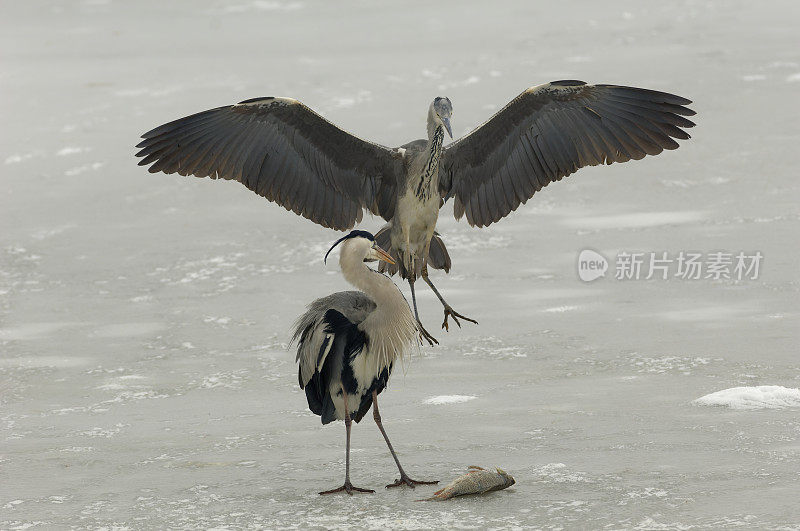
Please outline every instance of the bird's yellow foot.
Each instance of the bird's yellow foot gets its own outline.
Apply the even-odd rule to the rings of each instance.
[[[479,323],[475,320],[467,317],[459,313],[454,310],[449,305],[444,307],[444,320],[442,326],[442,328],[449,332],[448,318],[452,316],[454,322],[461,328],[460,319],[471,322],[475,324]]]
[[[373,493],[376,491],[369,489],[364,489],[353,486],[348,479],[344,484],[344,485],[338,488],[326,491],[319,492],[320,495],[325,495],[337,493],[343,491],[352,496],[354,492],[369,493]]]
[[[401,477],[391,484],[386,485],[386,488],[390,488],[397,487],[403,485],[407,485],[413,488],[417,485],[429,485],[438,484],[438,481],[424,481],[411,479],[410,477],[405,474],[401,474]]]

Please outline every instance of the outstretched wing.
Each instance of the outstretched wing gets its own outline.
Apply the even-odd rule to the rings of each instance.
[[[503,218],[551,182],[559,180],[585,166],[627,161],[661,153],[665,149],[676,149],[679,145],[674,139],[690,139],[684,129],[696,125],[685,117],[696,113],[685,106],[692,102],[676,95],[639,88],[611,85],[588,85],[581,81],[557,81],[527,89],[476,130],[445,148],[440,170],[440,192],[444,198],[454,197],[454,213],[457,220],[465,214],[470,225],[484,227]]]
[[[136,146],[141,149],[136,155],[143,158],[138,165],[151,165],[148,171],[237,180],[256,193],[323,226],[340,230],[350,229],[362,219],[362,210],[366,209],[389,220],[394,210],[394,187],[402,167],[402,160],[388,148],[364,141],[338,128],[301,103],[293,99],[268,97],[246,100],[235,105],[216,108],[179,119],[156,128],[141,136],[145,139]]]

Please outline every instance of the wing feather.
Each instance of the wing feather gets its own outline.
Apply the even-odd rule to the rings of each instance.
[[[380,145],[364,141],[338,128],[301,103],[287,98],[258,98],[233,105],[208,110],[164,124],[144,134],[138,148],[139,164],[149,166],[148,171],[237,180],[254,192],[321,225],[341,230],[352,228],[361,219],[363,208],[390,220],[394,207],[394,194],[385,194],[385,189],[393,189],[402,169],[402,161],[398,154]]]
[[[675,95],[646,89],[613,85],[588,85],[579,81],[560,81],[529,88],[476,130],[445,148],[442,161],[441,195],[446,198],[454,197],[454,213],[457,219],[466,214],[470,225],[486,226],[504,217],[548,184],[559,180],[586,166],[635,160],[679,147],[676,141],[691,138],[685,130],[695,124],[685,117],[696,114],[688,106],[692,101]]]

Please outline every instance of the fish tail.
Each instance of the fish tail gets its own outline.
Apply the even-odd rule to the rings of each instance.
[[[450,491],[445,492],[444,488],[434,492],[432,497],[420,499],[414,501],[439,501],[446,500],[453,497]]]
[[[432,497],[414,500],[417,501],[443,501],[451,498],[453,496],[432,496]]]

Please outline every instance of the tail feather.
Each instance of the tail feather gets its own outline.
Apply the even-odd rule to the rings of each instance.
[[[439,234],[435,232],[431,241],[428,258],[428,265],[433,268],[443,270],[448,274],[451,267],[451,259],[444,243]]]

